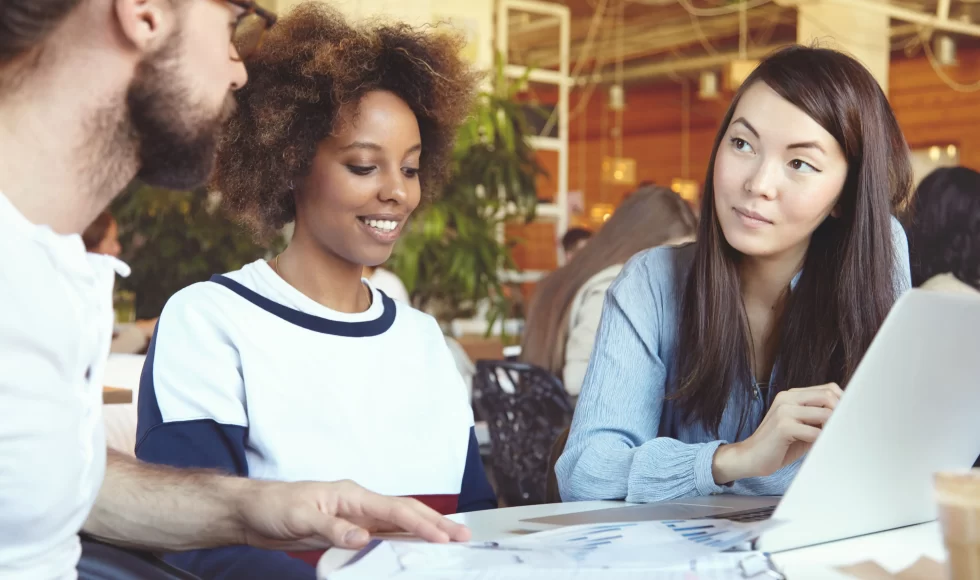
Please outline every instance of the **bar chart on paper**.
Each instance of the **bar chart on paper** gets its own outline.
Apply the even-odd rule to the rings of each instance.
[[[743,546],[773,524],[771,521],[748,524],[741,524],[725,520],[675,520],[669,521],[615,523],[574,526],[534,534],[499,545],[503,547],[529,547],[561,551],[581,566],[600,567],[614,566],[621,568],[669,564],[681,561],[698,559],[717,552]]]
[[[592,548],[620,544],[657,544],[679,542],[701,545],[714,551],[727,549],[756,536],[764,529],[770,527],[768,522],[741,524],[726,520],[673,520],[582,525],[566,527],[550,531],[540,532],[507,542],[508,545],[536,545],[554,548]]]
[[[677,520],[673,521],[635,522],[574,526],[493,542],[442,545],[411,542],[381,542],[350,566],[330,576],[330,580],[353,580],[386,578],[410,580],[454,578],[488,580],[499,578],[527,578],[531,580],[548,580],[552,578],[629,579],[644,577],[659,580],[708,580],[749,577],[743,575],[745,562],[756,561],[768,567],[768,557],[757,553],[720,552],[741,546],[772,525],[771,521],[742,524],[725,520]],[[634,575],[641,571],[658,572],[654,575]]]
[[[563,547],[568,547],[586,550],[590,550],[625,541],[627,534],[635,528],[637,524],[631,523],[595,526],[581,530],[569,530],[562,534],[556,534],[556,536],[573,536],[564,538],[559,537],[539,538],[540,540],[547,541],[549,545],[555,546],[557,541],[563,541]]]
[[[661,522],[665,527],[678,534],[685,539],[708,547],[720,549],[728,549],[730,530],[722,528],[713,523],[706,524],[699,522],[687,520],[676,520],[674,521],[663,521]]]

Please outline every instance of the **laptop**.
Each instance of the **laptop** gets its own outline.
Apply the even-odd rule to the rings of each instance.
[[[970,294],[956,294],[914,289],[905,293],[894,305],[851,380],[844,396],[783,497],[709,496],[525,520],[535,528],[609,522],[712,518],[752,521],[772,518],[781,524],[762,534],[755,547],[772,553],[927,522],[938,517],[932,479],[936,471],[970,468],[980,453],[980,297]]]

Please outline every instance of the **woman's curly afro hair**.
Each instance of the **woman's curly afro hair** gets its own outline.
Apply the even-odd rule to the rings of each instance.
[[[357,104],[365,93],[386,89],[404,100],[417,116],[423,146],[419,175],[424,198],[433,195],[449,172],[456,132],[470,110],[480,76],[461,58],[462,38],[400,23],[371,23],[352,25],[337,11],[319,2],[308,2],[295,8],[270,30],[261,49],[246,62],[249,82],[236,93],[237,109],[228,122],[218,150],[213,186],[222,193],[223,205],[231,215],[251,227],[262,240],[296,218],[292,182],[308,173],[319,142],[331,135],[343,106]]]

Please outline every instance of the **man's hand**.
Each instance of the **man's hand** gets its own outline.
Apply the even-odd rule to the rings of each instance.
[[[144,463],[110,449],[107,454],[106,478],[92,512],[84,527],[86,533],[115,545],[157,551],[181,551],[247,543],[258,547],[287,550],[308,550],[328,547],[359,548],[368,542],[370,532],[381,533],[403,531],[433,542],[466,541],[471,537],[468,529],[445,518],[415,500],[377,495],[349,481],[326,483],[285,483],[233,477],[206,470],[182,469]]]
[[[431,542],[468,541],[471,535],[466,527],[445,518],[416,500],[378,495],[350,481],[324,483],[314,482],[287,483],[242,479],[237,510],[245,533],[244,542],[250,545],[272,549],[314,549],[332,546],[353,549],[363,547],[369,540],[370,533],[406,532]]]

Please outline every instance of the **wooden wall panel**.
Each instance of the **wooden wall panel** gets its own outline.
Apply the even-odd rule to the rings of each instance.
[[[690,137],[688,171],[684,176],[682,169],[683,155],[682,146],[683,91],[678,83],[628,88],[623,116],[623,155],[637,160],[637,182],[649,181],[669,186],[671,179],[685,177],[701,182],[704,177],[713,138],[731,97],[725,96],[713,101],[699,100],[693,87],[690,96]],[[614,126],[614,115],[608,109],[606,92],[595,90],[584,113],[570,121],[569,191],[584,191],[586,208],[599,202],[617,204],[634,186],[606,184],[601,181],[601,162],[604,155],[611,156],[614,152],[614,141],[611,137],[602,142],[603,115],[608,131]],[[545,263],[557,263],[557,257],[552,255],[557,247],[555,228],[549,224],[524,227],[514,226],[508,228],[508,235],[526,240],[515,249],[515,260],[522,269],[537,269]],[[557,154],[550,152],[540,152],[537,158],[550,177],[539,179],[539,198],[552,199],[557,189]],[[542,103],[553,103],[557,95],[540,88],[532,96]],[[582,95],[581,91],[573,91],[570,102],[574,110]],[[549,255],[543,260],[540,255]]]
[[[679,131],[682,125],[683,89],[677,81],[654,85],[634,85],[626,87],[624,117],[624,135]],[[608,107],[608,94],[605,89],[597,88],[592,93],[582,114],[575,115],[587,91],[577,89],[571,92],[570,105],[573,114],[569,124],[571,141],[597,139],[602,135],[603,114],[608,128],[613,127],[613,114]],[[692,85],[690,96],[691,127],[716,127],[717,120],[724,116],[731,95],[724,95],[714,100],[704,101],[697,98],[697,87]],[[557,95],[553,90],[537,88],[533,92],[523,93],[522,98],[548,105],[557,103]]]
[[[505,235],[508,240],[518,242],[513,249],[513,258],[521,270],[545,270],[549,271],[557,268],[557,245],[555,224],[545,221],[537,221],[526,225],[510,224],[506,227]]]
[[[650,181],[668,185],[673,178],[683,177],[702,181],[712,140],[730,100],[730,95],[724,95],[714,100],[700,100],[694,86],[688,96],[690,138],[687,174],[683,171],[682,127],[684,94],[680,84],[672,83],[661,85],[627,87],[626,107],[623,113],[623,156],[637,159],[637,182]],[[602,184],[600,174],[602,157],[614,155],[615,140],[610,136],[601,140],[604,116],[606,130],[611,133],[615,123],[614,114],[608,110],[607,94],[598,88],[592,95],[584,111],[570,121],[570,158],[569,189],[585,191],[586,205],[602,202],[616,203],[634,187]],[[557,158],[553,153],[543,152],[538,159],[549,172],[557,172]],[[542,103],[552,103],[556,95],[546,90],[536,90],[532,96]],[[541,180],[542,197],[551,197],[556,185],[554,181]],[[574,111],[582,96],[582,90],[572,92],[571,104]]]
[[[904,60],[893,60],[890,71],[890,101],[905,135],[911,147],[916,148],[938,145],[954,144],[959,147],[961,164],[980,169],[980,92],[959,92],[946,85],[924,57]],[[980,48],[958,51],[958,65],[942,69],[951,77],[965,85],[980,81]]]

